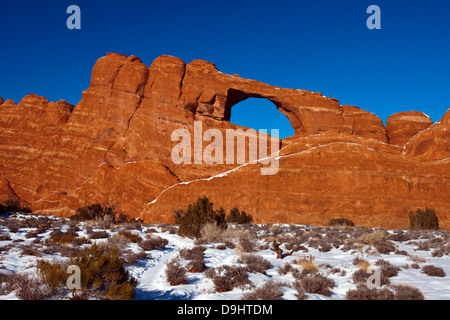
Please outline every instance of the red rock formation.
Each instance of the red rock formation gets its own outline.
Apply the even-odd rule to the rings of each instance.
[[[441,121],[433,125],[422,114],[400,113],[389,118],[387,131],[380,118],[356,107],[340,105],[338,100],[305,90],[285,89],[219,72],[214,64],[199,59],[187,64],[178,58],[167,56],[156,57],[149,69],[138,57],[108,54],[98,60],[92,71],[91,83],[78,104],[73,106],[64,101],[52,102],[33,94],[24,97],[19,105],[8,99],[0,105],[0,171],[3,175],[0,185],[0,197],[17,196],[37,213],[69,216],[79,207],[87,203],[111,201],[119,204],[118,208],[129,215],[150,222],[170,222],[174,209],[183,208],[200,196],[208,196],[215,204],[228,210],[235,206],[242,208],[261,222],[327,223],[330,218],[347,217],[359,224],[389,227],[407,227],[408,212],[419,207],[432,207],[437,210],[441,226],[450,228],[450,213],[449,142],[450,116],[448,111]],[[171,141],[172,132],[177,129],[194,130],[194,121],[201,121],[203,133],[212,127],[224,133],[228,129],[245,129],[229,122],[232,106],[250,97],[269,99],[288,118],[296,134],[283,140],[278,173],[274,175],[260,175],[261,164],[173,164],[170,153],[178,141]]]
[[[386,128],[388,133],[390,144],[398,145],[403,146],[413,137],[418,133],[426,129],[433,124],[432,120],[428,116],[421,112],[413,111],[408,112],[401,112],[390,116],[387,120],[386,124]]]
[[[446,161],[450,156],[450,109],[441,120],[422,131],[418,133],[409,141],[405,147],[405,154],[408,158],[423,162],[434,161]]]

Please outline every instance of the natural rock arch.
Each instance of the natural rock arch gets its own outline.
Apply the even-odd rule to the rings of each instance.
[[[247,97],[230,107],[227,106],[225,114],[226,118],[224,120],[236,125],[255,129],[257,131],[266,129],[268,133],[272,135],[271,130],[278,129],[279,133],[278,137],[282,139],[286,137],[292,136],[296,133],[289,120],[284,113],[280,111],[280,107],[269,99],[251,96],[253,97]]]

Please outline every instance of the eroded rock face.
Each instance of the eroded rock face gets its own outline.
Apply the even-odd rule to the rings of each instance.
[[[341,106],[338,100],[305,90],[279,88],[259,82],[221,73],[214,64],[201,60],[195,60],[188,64],[173,56],[160,56],[148,67],[137,57],[111,53],[98,60],[92,70],[91,83],[76,107],[64,101],[51,102],[32,93],[17,104],[10,100],[0,100],[0,171],[3,175],[0,181],[0,198],[18,197],[37,213],[69,216],[86,203],[111,201],[118,204],[118,209],[133,217],[139,217],[148,222],[171,222],[174,210],[185,207],[201,196],[208,196],[215,204],[228,210],[236,206],[252,214],[258,222],[327,223],[330,218],[343,217],[368,226],[407,227],[408,212],[419,207],[433,207],[438,212],[441,227],[450,228],[450,179],[448,174],[450,163],[450,116],[448,111],[442,120],[432,125],[431,120],[421,113],[400,113],[389,118],[386,129],[378,116],[353,106]],[[171,158],[172,149],[178,142],[170,138],[175,129],[184,129],[193,134],[195,121],[201,121],[202,133],[209,129],[218,129],[224,136],[227,129],[245,129],[229,122],[233,106],[250,97],[269,99],[288,118],[296,134],[277,143],[282,147],[278,173],[271,175],[260,175],[261,164],[174,164]],[[203,141],[203,149],[211,142]]]

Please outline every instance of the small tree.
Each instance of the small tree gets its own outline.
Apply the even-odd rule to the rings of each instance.
[[[226,216],[225,211],[222,207],[217,211],[215,211],[212,204],[207,197],[198,198],[198,200],[194,203],[189,205],[187,209],[180,220],[179,235],[191,238],[199,238],[201,235],[201,230],[205,224],[213,222],[220,228],[226,228]]]
[[[232,223],[244,224],[251,223],[253,222],[253,218],[252,215],[248,214],[244,211],[241,212],[238,208],[234,208],[232,209],[231,209],[229,214],[227,218],[227,222]]]
[[[346,218],[336,218],[334,219],[330,219],[329,222],[329,226],[337,226],[350,227],[354,226],[354,222]]]
[[[134,219],[127,216],[123,213],[117,211],[116,208],[117,204],[113,204],[107,201],[103,205],[99,203],[95,203],[90,205],[86,205],[77,209],[75,214],[70,217],[71,222],[77,222],[89,220],[104,221],[110,221],[111,224],[116,223],[137,223],[142,222],[142,220]]]
[[[179,209],[174,212],[174,217],[173,215],[176,226],[180,224],[183,217],[185,213],[184,210],[180,209]]]
[[[409,213],[410,225],[410,229],[416,230],[423,229],[428,229],[435,230],[439,229],[438,219],[436,215],[436,213],[434,209],[426,208],[423,210],[419,208],[419,209],[416,210],[416,214],[415,215],[412,211]]]
[[[0,204],[0,214],[11,213],[19,212],[22,213],[32,213],[32,211],[29,207],[25,206],[22,206],[19,199],[17,198],[11,198],[11,197],[6,200],[3,201],[3,204]]]

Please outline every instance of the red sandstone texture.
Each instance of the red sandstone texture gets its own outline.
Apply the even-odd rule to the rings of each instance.
[[[339,101],[316,92],[281,88],[219,72],[214,64],[199,59],[187,64],[176,57],[160,56],[148,67],[137,57],[110,53],[99,59],[92,70],[91,83],[76,107],[64,101],[51,102],[32,93],[17,104],[13,101],[0,99],[0,198],[17,197],[39,214],[72,215],[79,206],[106,201],[117,203],[118,209],[131,216],[149,222],[172,222],[173,211],[186,206],[202,196],[207,196],[217,207],[222,206],[227,210],[238,207],[253,215],[257,222],[279,222],[325,224],[332,218],[345,217],[356,223],[373,227],[408,228],[408,212],[423,207],[436,208],[441,228],[450,229],[450,110],[435,124],[422,112],[403,112],[390,116],[385,127],[380,117],[356,107],[340,105]],[[250,97],[269,99],[288,118],[296,134],[280,141],[279,170],[275,175],[260,175],[261,163],[239,164],[174,164],[171,158],[172,148],[179,142],[170,140],[175,129],[194,130],[194,121],[201,121],[203,133],[209,129],[244,129],[229,122],[232,106]]]

